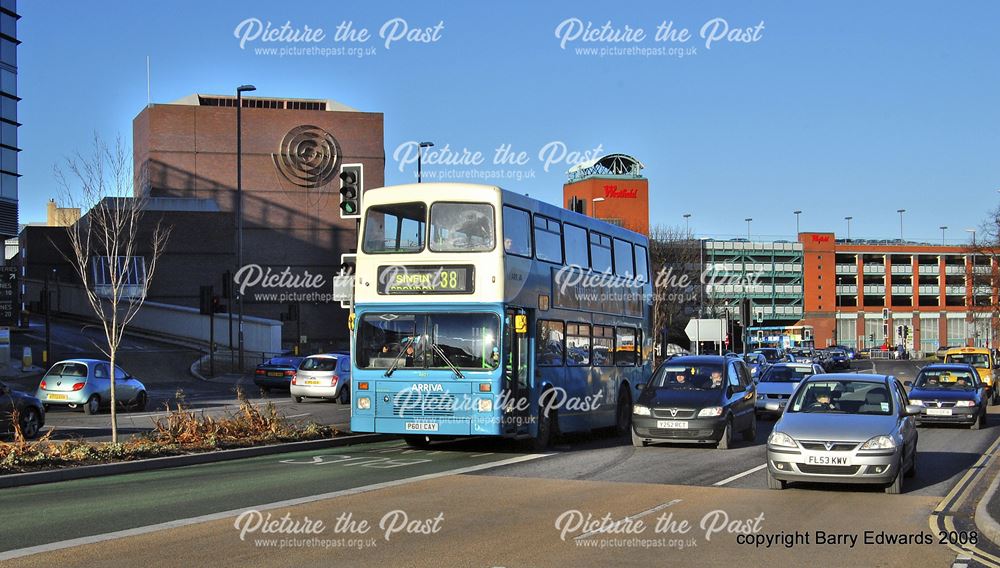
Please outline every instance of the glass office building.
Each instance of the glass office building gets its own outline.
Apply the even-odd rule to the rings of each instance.
[[[18,155],[19,151],[17,129],[19,125],[17,111],[18,98],[17,93],[17,21],[20,17],[16,11],[16,0],[0,0],[0,238],[9,238],[18,235]]]

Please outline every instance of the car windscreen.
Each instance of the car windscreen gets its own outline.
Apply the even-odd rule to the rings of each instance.
[[[769,368],[761,379],[761,382],[783,383],[792,382],[799,382],[815,373],[809,368],[797,367],[776,367]]]
[[[87,366],[83,363],[71,362],[66,362],[64,363],[58,363],[51,368],[46,375],[47,376],[86,377],[88,374]]]
[[[771,362],[781,360],[781,355],[777,350],[771,349],[766,350],[760,350],[759,353],[763,355],[767,361]]]
[[[892,397],[886,384],[878,382],[842,379],[838,380],[820,380],[810,381],[797,390],[787,410],[787,412],[877,415],[890,415],[893,411]]]
[[[721,390],[723,382],[723,369],[722,364],[672,364],[661,366],[650,380],[649,385],[653,388],[660,388],[682,390]]]
[[[300,365],[299,370],[308,371],[328,372],[336,370],[337,360],[336,358],[328,357],[307,357]]]
[[[745,356],[744,355],[744,360],[749,364],[758,364],[762,361],[760,361],[760,357],[756,354],[749,354]]]
[[[959,353],[947,355],[946,362],[953,363],[969,364],[979,368],[988,369],[989,367],[988,355],[976,353]]]
[[[914,388],[928,390],[973,390],[979,387],[979,379],[977,374],[970,371],[956,370],[930,369],[924,369],[920,373],[914,383]]]

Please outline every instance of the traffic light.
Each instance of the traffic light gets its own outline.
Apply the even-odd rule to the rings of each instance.
[[[340,176],[341,183],[340,194],[341,198],[340,207],[342,218],[351,218],[360,216],[362,185],[362,165],[342,165]]]
[[[904,333],[904,328],[902,325],[898,325],[900,326],[897,326],[897,336],[902,337]]]
[[[213,314],[213,286],[200,286],[200,300],[199,304],[200,310],[200,314],[205,315]]]

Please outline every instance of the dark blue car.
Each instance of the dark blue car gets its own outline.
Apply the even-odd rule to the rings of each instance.
[[[264,391],[268,391],[273,388],[286,390],[290,388],[291,381],[294,376],[299,365],[305,357],[289,356],[278,356],[270,359],[256,368],[254,376],[254,383]]]
[[[970,365],[958,364],[932,364],[924,367],[912,383],[907,381],[906,386],[912,387],[908,394],[911,404],[922,407],[921,414],[916,417],[918,424],[942,423],[967,424],[972,429],[979,429],[985,425],[987,412],[986,387],[981,381],[975,368]]]

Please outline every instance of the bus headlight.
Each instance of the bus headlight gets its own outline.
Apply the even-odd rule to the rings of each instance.
[[[366,410],[370,409],[371,405],[371,399],[368,397],[359,397],[357,403],[358,409],[362,410]]]
[[[478,399],[478,412],[492,412],[493,408],[493,403],[492,399]]]

